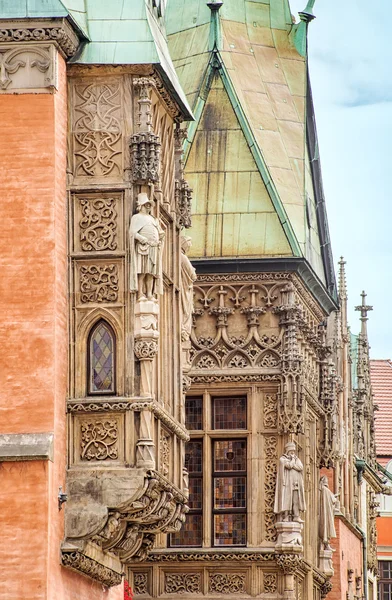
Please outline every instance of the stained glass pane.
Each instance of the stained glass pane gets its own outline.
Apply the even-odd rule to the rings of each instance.
[[[237,546],[246,544],[246,514],[214,514],[214,546]]]
[[[194,473],[202,473],[202,440],[192,440],[186,444],[185,459],[185,465],[190,475]]]
[[[178,533],[172,534],[170,538],[170,546],[202,546],[202,515],[193,514],[189,514],[186,516],[186,520],[181,529]]]
[[[214,442],[214,472],[240,471],[246,471],[246,440],[220,440]]]
[[[112,334],[109,328],[104,322],[100,322],[95,328],[90,339],[90,393],[114,393],[114,342]]]
[[[246,508],[246,477],[216,477],[214,480],[214,508],[218,509],[233,508]]]
[[[202,508],[203,493],[202,482],[203,482],[202,478],[191,477],[189,480],[189,499],[188,503],[191,510],[201,510]]]
[[[246,398],[242,397],[236,397],[232,398],[213,398],[213,429],[246,429]]]
[[[203,397],[196,397],[194,398],[186,398],[186,425],[187,429],[192,430],[202,430],[202,417]]]

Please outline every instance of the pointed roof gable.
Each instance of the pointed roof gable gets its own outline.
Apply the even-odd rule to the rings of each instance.
[[[288,1],[278,0],[268,3],[245,0],[224,0],[220,10],[210,10],[204,0],[193,0],[185,3],[179,0],[168,0],[167,13],[167,25],[170,51],[182,85],[196,116],[196,122],[190,126],[190,144],[195,139],[208,92],[208,83],[214,71],[218,70],[262,179],[293,255],[305,258],[328,290],[336,300],[336,288],[320,172],[313,163],[319,160],[315,152],[315,124],[307,119],[307,112],[313,107],[308,86],[306,60],[295,47],[293,37],[295,33]],[[266,256],[261,250],[260,257]],[[190,156],[188,147],[185,152]],[[309,139],[309,127],[312,134]]]

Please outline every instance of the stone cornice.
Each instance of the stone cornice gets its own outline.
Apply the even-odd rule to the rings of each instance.
[[[123,574],[119,573],[77,550],[67,551],[63,549],[61,556],[61,562],[63,566],[77,572],[85,575],[107,587],[112,587],[121,584]]]
[[[54,437],[53,433],[34,433],[12,434],[0,434],[0,461],[20,461],[43,460],[49,460],[53,461],[53,441]]]
[[[76,32],[67,19],[63,18],[41,19],[31,19],[15,20],[1,19],[0,39],[0,43],[22,43],[27,42],[31,43],[38,42],[53,42],[65,59],[69,59],[75,55],[78,49],[82,35],[80,31]]]

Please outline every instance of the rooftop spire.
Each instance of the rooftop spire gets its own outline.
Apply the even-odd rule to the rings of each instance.
[[[366,323],[368,319],[367,313],[372,310],[373,310],[373,307],[369,305],[366,305],[366,298],[367,294],[363,290],[361,296],[362,300],[362,301],[361,305],[355,307],[355,310],[360,311],[361,315],[360,317],[361,323],[361,334],[367,338],[367,327]]]
[[[294,25],[290,35],[295,46],[300,55],[305,57],[307,52],[307,31],[308,25],[312,20],[316,18],[312,11],[316,0],[308,0],[306,7],[298,13],[300,18],[300,22]]]
[[[347,290],[346,279],[345,266],[346,262],[343,257],[340,257],[339,266],[339,287],[338,289],[340,300],[347,299]]]

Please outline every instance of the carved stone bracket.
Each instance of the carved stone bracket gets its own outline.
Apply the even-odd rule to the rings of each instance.
[[[320,591],[321,598],[325,598],[332,589],[332,583],[328,580],[321,586]]]
[[[174,532],[178,531],[185,520],[185,515],[188,511],[187,499],[181,492],[155,471],[151,470],[147,474],[144,487],[140,495],[134,500],[110,511],[105,525],[98,534],[94,536],[94,541],[100,545],[103,550],[109,550],[118,556],[122,562],[145,560],[148,550],[152,548],[156,534]]]
[[[122,581],[122,574],[117,572],[85,555],[79,551],[66,551],[62,551],[61,559],[62,565],[70,569],[83,574],[89,577],[107,587],[118,586]]]
[[[67,537],[64,546],[76,547],[81,555],[62,559],[68,561],[67,566],[73,561],[75,570],[84,571],[84,559],[89,560],[84,551],[85,547],[98,547],[97,552],[103,551],[103,556],[116,556],[122,563],[146,560],[147,553],[152,547],[157,533],[177,532],[181,527],[188,511],[186,496],[163,476],[154,470],[147,470],[144,476],[144,483],[136,495],[114,507],[98,504],[92,497],[89,505],[84,497],[83,507],[71,492],[66,514],[66,525]],[[105,485],[98,497],[104,502]],[[114,497],[109,488],[109,497]],[[83,513],[83,519],[79,516]]]

